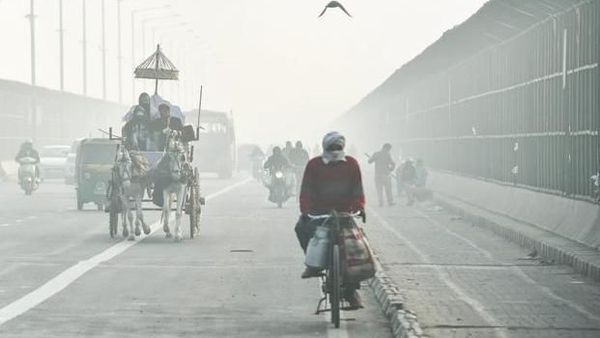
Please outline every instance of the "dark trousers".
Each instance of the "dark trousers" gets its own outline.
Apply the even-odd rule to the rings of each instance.
[[[304,218],[301,215],[296,224],[295,229],[296,235],[301,247],[305,254],[308,244],[310,240],[313,236],[315,232],[317,224],[316,222],[310,222],[310,220]]]
[[[300,216],[300,217],[296,224],[295,229],[296,235],[301,247],[305,254],[308,244],[310,240],[314,235],[317,226],[320,222],[311,222],[310,220]],[[344,287],[346,294],[351,294],[356,290],[360,289],[360,283],[344,283]]]

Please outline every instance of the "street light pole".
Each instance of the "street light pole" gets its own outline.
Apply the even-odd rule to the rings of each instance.
[[[142,31],[142,48],[145,53],[146,37],[146,24],[153,22],[151,21],[156,21],[165,20],[181,16],[178,14],[174,14],[172,15],[147,18],[143,20],[142,21],[141,27]],[[156,41],[152,40],[152,45],[156,45]],[[153,35],[153,39],[155,38]]]
[[[60,90],[64,92],[64,37],[63,14],[63,0],[59,0],[59,58],[60,86]]]
[[[31,83],[34,87],[36,84],[36,58],[35,27],[35,19],[34,0],[30,0],[30,14],[26,16],[30,22],[30,33],[31,37],[30,39],[31,47],[30,45],[31,51]]]
[[[101,0],[101,17],[102,25],[101,29],[102,33],[102,97],[105,101],[107,97],[106,92],[106,44],[105,31],[106,33],[105,26],[105,0]]]
[[[33,142],[37,142],[37,134],[36,130],[37,122],[37,109],[35,88],[36,84],[36,70],[35,27],[35,17],[34,0],[30,0],[30,14],[26,17],[30,20],[31,60],[31,79],[32,91],[30,103],[31,103],[31,133]]]
[[[117,45],[118,52],[117,50],[118,68],[118,102],[122,104],[122,78],[123,80],[122,73],[122,41],[121,18],[121,6],[122,0],[117,0],[117,30],[118,34],[117,41],[118,47]]]
[[[83,57],[82,63],[82,67],[83,85],[82,87],[83,91],[83,95],[86,96],[87,94],[87,42],[86,19],[86,0],[82,0],[82,59]]]
[[[146,12],[148,12],[163,8],[169,8],[171,5],[161,6],[148,8],[137,10],[132,10],[130,14],[131,34],[131,58],[132,66],[131,70],[133,71],[136,67],[135,48],[135,22],[136,14],[140,14]],[[136,92],[135,79],[136,78],[132,77],[132,99],[135,103],[136,97]]]

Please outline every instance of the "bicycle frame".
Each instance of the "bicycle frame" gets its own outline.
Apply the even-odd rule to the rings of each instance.
[[[315,216],[308,215],[311,220],[323,220],[320,226],[325,226],[329,228],[329,235],[330,243],[328,265],[325,271],[321,277],[321,291],[323,297],[319,300],[315,314],[317,315],[326,312],[332,312],[331,320],[335,327],[339,329],[340,311],[349,309],[341,306],[343,302],[342,298],[344,281],[341,271],[342,262],[340,260],[340,248],[342,243],[340,243],[340,233],[342,227],[340,223],[340,219],[357,217],[361,214],[343,213],[332,211],[330,214]],[[329,301],[329,308],[326,307],[322,308],[322,304],[326,301]]]

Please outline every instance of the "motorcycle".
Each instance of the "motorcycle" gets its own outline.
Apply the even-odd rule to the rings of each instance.
[[[20,167],[19,168],[19,183],[21,187],[25,192],[26,195],[31,195],[33,191],[37,190],[39,186],[39,181],[36,175],[36,159],[29,157],[24,157],[19,160]]]
[[[276,203],[279,208],[282,208],[283,204],[289,197],[289,193],[288,184],[284,172],[280,170],[276,170],[272,175],[270,187],[271,192],[269,198],[271,202]]]

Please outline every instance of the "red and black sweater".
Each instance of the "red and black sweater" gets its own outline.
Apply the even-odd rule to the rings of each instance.
[[[354,212],[365,209],[365,198],[363,190],[361,171],[357,161],[350,156],[346,156],[346,161],[343,161],[325,164],[321,157],[314,158],[308,162],[305,170],[300,193],[300,209],[302,214],[320,214],[327,213],[333,210],[344,212]]]

